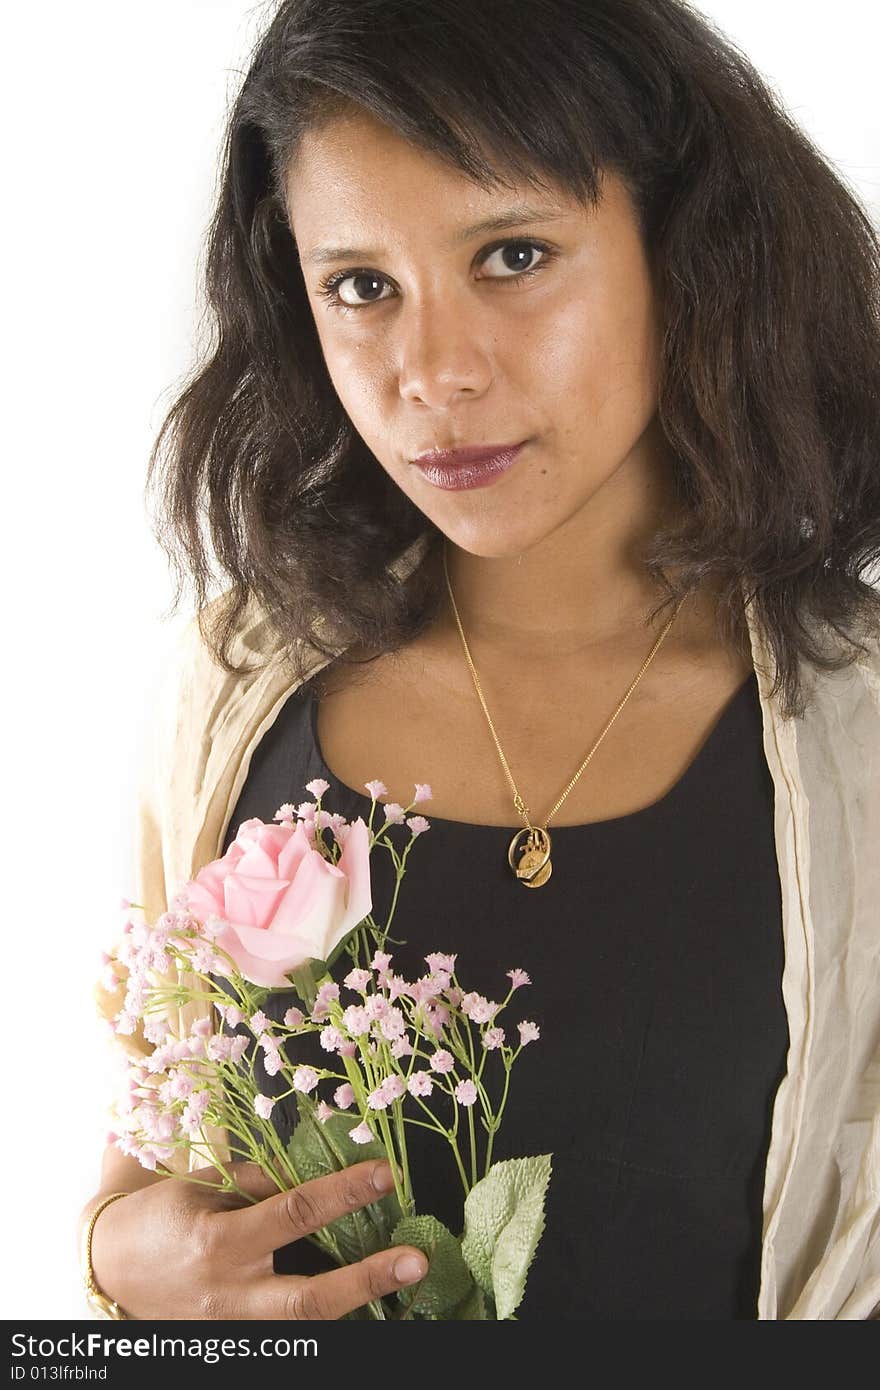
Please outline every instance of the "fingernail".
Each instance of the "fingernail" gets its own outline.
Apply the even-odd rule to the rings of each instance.
[[[424,1258],[411,1254],[407,1254],[400,1257],[393,1266],[393,1273],[396,1280],[403,1285],[415,1282],[423,1278],[427,1270],[427,1266]]]
[[[380,1162],[374,1167],[371,1180],[374,1188],[377,1192],[384,1193],[391,1191],[394,1185],[394,1181],[392,1171],[390,1165],[386,1162]]]

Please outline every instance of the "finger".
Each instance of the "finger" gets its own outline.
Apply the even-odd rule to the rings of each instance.
[[[316,1231],[338,1218],[379,1200],[393,1189],[393,1178],[389,1164],[385,1160],[362,1162],[267,1197],[253,1205],[228,1214],[224,1218],[230,1225],[242,1247],[255,1257],[259,1257]]]
[[[210,1186],[195,1185],[193,1199],[210,1208],[233,1209],[246,1204],[248,1197],[242,1197],[241,1192],[257,1201],[279,1193],[279,1183],[256,1163],[240,1161],[228,1164],[226,1171],[222,1172],[213,1166],[207,1166],[194,1171],[188,1176]],[[235,1188],[231,1190],[224,1187],[227,1171],[235,1183]]]
[[[414,1247],[400,1246],[388,1251],[380,1252],[349,1266],[310,1277],[276,1275],[269,1279],[257,1281],[252,1287],[255,1306],[254,1318],[297,1320],[335,1320],[383,1296],[420,1281],[427,1273],[428,1261],[424,1253]]]

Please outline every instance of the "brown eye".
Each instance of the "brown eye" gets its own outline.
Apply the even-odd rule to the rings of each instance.
[[[370,272],[357,272],[337,281],[335,287],[341,302],[351,307],[357,307],[363,304],[375,302],[382,298],[381,289],[388,284],[382,277]]]
[[[483,266],[490,265],[494,260],[501,273],[500,278],[506,278],[505,271],[511,276],[527,273],[537,268],[540,261],[536,263],[532,259],[536,252],[543,256],[547,255],[545,249],[537,243],[529,241],[507,242],[493,251],[483,262]]]

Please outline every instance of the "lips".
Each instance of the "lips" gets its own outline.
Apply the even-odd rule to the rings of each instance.
[[[481,462],[508,454],[519,448],[524,441],[517,441],[512,443],[501,443],[482,446],[465,446],[453,449],[432,449],[415,456],[410,462],[422,467],[431,466],[452,467]]]
[[[453,450],[432,450],[417,456],[413,463],[422,477],[433,486],[448,491],[457,491],[488,486],[503,475],[512,467],[528,440],[520,444],[508,445],[468,446]]]

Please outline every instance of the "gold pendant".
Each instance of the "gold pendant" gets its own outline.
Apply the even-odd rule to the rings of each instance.
[[[535,888],[546,883],[552,872],[552,864],[550,859],[551,845],[549,833],[541,827],[525,827],[517,832],[510,843],[508,854],[509,863],[518,878],[526,887]],[[526,837],[519,860],[514,859],[523,837]]]

